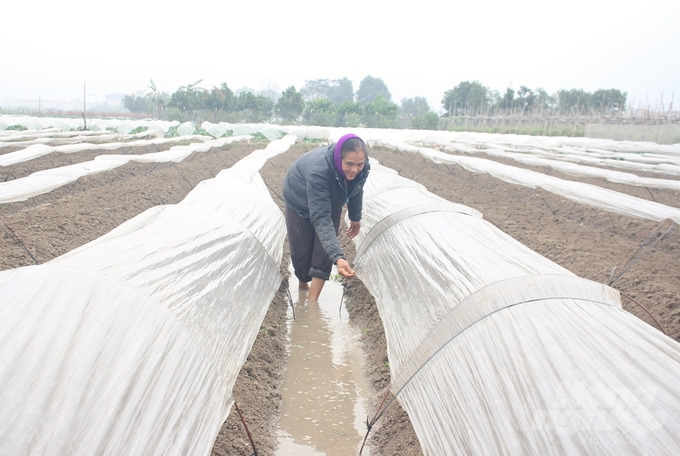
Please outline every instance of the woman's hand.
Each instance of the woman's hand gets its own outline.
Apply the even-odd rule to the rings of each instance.
[[[351,220],[350,225],[346,231],[346,235],[350,238],[354,237],[358,234],[360,230],[361,224],[359,221],[352,221]]]
[[[350,267],[348,262],[344,258],[339,258],[336,263],[337,270],[340,275],[347,279],[355,277],[355,271]]]

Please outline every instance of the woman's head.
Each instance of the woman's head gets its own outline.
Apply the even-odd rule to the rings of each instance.
[[[368,157],[366,145],[362,139],[353,134],[347,134],[340,138],[336,144],[334,153],[335,165],[341,175],[348,180],[352,180],[362,171]]]

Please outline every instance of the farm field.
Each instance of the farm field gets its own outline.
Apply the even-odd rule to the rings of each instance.
[[[437,164],[416,154],[373,148],[369,153],[382,164],[423,185],[430,191],[450,201],[469,206],[483,213],[485,219],[535,251],[580,276],[594,281],[607,283],[613,268],[622,271],[656,224],[652,222],[608,213],[577,204],[541,190],[536,191],[506,183],[486,174],[470,173],[457,166]],[[254,142],[249,145],[235,144],[192,155],[180,163],[143,164],[131,163],[106,173],[96,174],[27,201],[0,205],[3,233],[0,242],[0,270],[46,262],[102,235],[150,207],[178,202],[200,181],[213,177],[221,170],[267,144]],[[276,442],[273,430],[280,411],[280,394],[278,389],[284,374],[287,336],[279,326],[286,318],[288,302],[283,291],[285,282],[270,307],[252,351],[237,380],[234,396],[248,423],[260,454],[273,454]],[[613,286],[645,306],[660,322],[671,337],[680,341],[680,242],[678,227],[672,229],[616,282]],[[389,383],[385,339],[375,303],[358,279],[348,283],[345,301],[351,317],[363,327],[367,376],[378,395]],[[394,405],[371,433],[371,455],[419,454],[419,444],[404,412]],[[280,190],[285,172],[295,159],[315,146],[298,143],[285,153],[269,159],[260,172],[276,203],[281,207]],[[253,454],[238,416],[233,409],[213,447],[213,454]],[[602,180],[568,177],[552,171],[550,175],[594,184],[675,207],[680,207],[679,192],[609,183]],[[66,156],[53,154],[3,169],[17,178],[42,169],[91,159],[92,153],[83,152]],[[623,297],[624,308],[651,324],[656,325],[638,305]],[[343,236],[342,242],[351,258],[353,244]],[[286,276],[288,257],[285,246],[281,270]],[[667,220],[656,234],[665,232],[671,225]],[[549,169],[529,168],[544,173]],[[512,166],[529,167],[508,161]]]

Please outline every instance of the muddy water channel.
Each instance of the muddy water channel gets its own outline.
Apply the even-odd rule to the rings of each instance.
[[[291,270],[290,291],[295,303],[295,319],[289,318],[290,353],[282,390],[282,415],[277,427],[278,445],[277,455],[340,455],[357,454],[366,430],[365,421],[369,404],[370,388],[364,376],[364,357],[360,344],[361,329],[350,322],[346,309],[339,311],[342,294],[341,282],[331,280],[326,283],[318,302],[307,302],[307,292],[299,290],[297,280]],[[363,455],[370,454],[365,447]]]

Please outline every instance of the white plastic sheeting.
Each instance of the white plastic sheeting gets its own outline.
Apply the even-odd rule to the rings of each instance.
[[[520,163],[532,166],[546,166],[569,175],[580,177],[603,178],[611,182],[637,186],[676,190],[680,190],[680,180],[641,177],[636,174],[583,165],[566,161],[560,161],[561,155],[554,154],[550,155],[542,154],[538,150],[533,153],[522,153],[495,148],[486,148],[482,149],[466,148],[462,149],[455,146],[443,145],[443,151],[460,151],[472,154],[482,152],[492,156],[511,159]],[[680,175],[680,166],[664,163],[664,171],[670,174]],[[639,171],[645,171],[638,164],[627,161],[629,168]],[[611,164],[600,161],[594,163],[611,166],[621,161],[614,159]],[[676,160],[680,165],[680,157]]]
[[[546,159],[592,165],[598,165],[629,170],[634,173],[640,171],[680,175],[680,144],[672,145],[662,145],[646,142],[616,141],[603,139],[529,136],[493,134],[438,132],[410,134],[403,140],[410,143],[428,146],[434,144],[446,150],[451,150],[474,154],[480,152],[485,152],[492,155],[507,153],[512,154],[506,157],[522,161],[521,155],[538,156]]]
[[[214,124],[208,121],[204,121],[201,125],[201,128],[205,130],[213,136],[218,138],[226,134],[229,129],[221,123],[217,124]]]
[[[453,155],[429,148],[412,146],[404,143],[398,143],[386,141],[377,141],[377,145],[408,152],[418,153],[438,163],[458,164],[468,171],[482,173],[486,173],[510,183],[533,188],[538,187],[581,204],[585,204],[609,211],[632,217],[638,217],[658,221],[668,218],[676,222],[680,222],[680,209],[635,197],[590,184],[560,179],[556,177],[479,158]]]
[[[148,130],[134,135],[127,135],[113,134],[109,132],[101,133],[95,135],[66,134],[62,133],[53,135],[46,135],[42,134],[35,136],[30,136],[24,140],[13,140],[15,137],[0,137],[0,153],[3,153],[3,149],[9,147],[15,148],[18,147],[27,147],[37,145],[57,146],[96,141],[98,145],[105,142],[120,141],[124,141],[147,140],[159,137],[159,132]]]
[[[181,136],[191,135],[193,134],[195,130],[195,126],[194,122],[188,121],[190,122],[185,122],[178,126],[177,131],[177,133]]]
[[[44,130],[50,128],[57,129],[63,131],[83,129],[83,120],[78,118],[63,118],[19,116],[0,115],[0,137],[5,133],[10,133],[3,131],[7,127],[15,125],[20,125],[28,128],[32,130]],[[133,129],[141,126],[145,126],[151,129],[159,129],[165,133],[172,126],[180,125],[178,121],[168,121],[144,119],[140,120],[124,119],[91,119],[87,118],[87,126],[90,131],[86,131],[80,132],[85,134],[117,127],[122,126],[118,133],[125,133]],[[12,132],[24,134],[29,133],[25,131],[23,132]]]
[[[607,139],[582,137],[546,136],[536,136],[509,134],[496,134],[469,132],[423,131],[410,130],[408,134],[409,141],[423,140],[427,142],[437,142],[441,139],[458,143],[465,143],[474,147],[509,146],[515,148],[532,148],[567,153],[572,152],[582,155],[605,153],[611,156],[621,153],[625,154],[617,157],[625,159],[630,158],[634,155],[647,154],[680,155],[680,144],[664,145],[652,142],[634,141],[619,141]]]
[[[79,138],[80,141],[86,140],[87,137],[103,138],[110,137],[120,137],[120,134],[115,134],[109,131],[71,131],[63,132],[56,129],[44,129],[33,131],[0,131],[0,146],[16,144],[28,141],[40,142],[41,140],[48,141],[52,139],[64,139]]]
[[[9,153],[0,155],[0,166],[7,166],[28,161],[52,153],[74,153],[89,150],[108,151],[125,148],[146,147],[152,145],[160,145],[169,144],[186,141],[208,141],[208,137],[202,136],[189,136],[185,137],[159,138],[148,140],[135,140],[127,142],[120,142],[120,141],[101,143],[93,143],[81,142],[57,146],[51,146],[44,144],[38,144],[32,145],[24,149]],[[110,139],[121,139],[119,136]]]
[[[375,298],[385,329],[392,381],[391,389],[410,417],[425,455],[473,454],[678,454],[680,450],[680,389],[676,380],[680,375],[680,345],[622,309],[617,290],[580,278],[532,251],[483,220],[478,212],[443,200],[379,165],[372,165],[371,175],[365,186],[363,228],[357,239],[356,272]]]
[[[193,143],[187,146],[174,146],[166,151],[137,155],[101,155],[90,161],[36,172],[23,178],[0,183],[0,204],[26,200],[31,197],[49,192],[59,187],[75,181],[81,177],[111,170],[132,161],[147,163],[172,162],[178,162],[195,152],[207,152],[214,147],[221,147],[232,142],[247,141],[252,138],[248,136],[225,138],[198,143]]]
[[[232,405],[231,390],[239,370],[245,360],[281,278],[279,269],[285,232],[283,216],[270,197],[257,170],[267,158],[286,150],[296,138],[286,137],[253,154],[211,180],[198,185],[180,204],[152,208],[98,239],[44,265],[0,272],[3,295],[0,307],[0,454],[209,454],[218,431]]]

